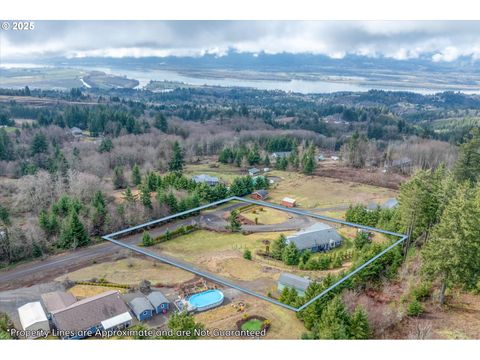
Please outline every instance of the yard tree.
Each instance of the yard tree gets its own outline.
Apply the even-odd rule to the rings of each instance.
[[[92,204],[94,208],[94,211],[92,216],[92,220],[93,234],[96,235],[102,235],[103,231],[107,218],[107,213],[105,199],[102,192],[98,189],[94,194],[94,196],[92,200]]]
[[[167,132],[168,128],[168,123],[166,117],[160,112],[155,115],[155,117],[154,126],[161,131],[165,133]]]
[[[74,248],[84,246],[89,244],[90,240],[84,226],[81,222],[78,216],[76,211],[72,211],[68,218],[66,220],[63,226],[60,236],[58,244],[60,247],[65,249],[70,248]]]
[[[132,169],[132,183],[136,186],[140,185],[141,181],[141,174],[139,166],[136,164],[135,164]]]
[[[226,227],[232,232],[240,232],[242,227],[240,222],[238,219],[239,213],[237,210],[233,210],[233,212],[232,210],[228,219],[229,223],[230,224]]]
[[[296,246],[293,242],[290,242],[284,249],[282,255],[282,261],[287,265],[297,265],[299,261],[300,253]]]
[[[136,201],[135,196],[134,196],[130,187],[127,187],[126,191],[123,194],[123,199],[128,203],[132,203]]]
[[[468,181],[477,182],[480,178],[480,128],[474,128],[471,133],[471,139],[460,146],[459,158],[456,163],[455,172],[456,178],[460,181]]]
[[[323,311],[318,322],[314,326],[314,334],[320,339],[329,339],[333,340],[344,339],[349,339],[349,316],[341,299],[337,296],[327,304],[326,308]]]
[[[314,171],[316,166],[315,158],[313,156],[307,155],[306,156],[302,161],[303,169],[303,173],[307,175],[309,175],[313,174]]]
[[[178,203],[177,199],[173,193],[174,192],[170,192],[166,195],[165,200],[165,202],[168,207],[169,207],[170,211],[170,213],[174,213],[178,212]]]
[[[113,180],[113,184],[115,189],[123,189],[127,186],[127,182],[124,175],[123,167],[120,166],[116,166],[114,169]]]
[[[358,306],[350,317],[349,328],[350,339],[359,340],[365,340],[371,338],[371,330],[369,325],[368,318],[367,314],[363,308]]]
[[[422,269],[427,278],[433,280],[440,280],[440,295],[439,300],[442,305],[445,301],[445,292],[448,287],[463,286],[467,288],[474,288],[480,279],[480,273],[478,269],[480,262],[480,229],[479,222],[480,216],[479,189],[476,196],[473,189],[466,184],[462,184],[445,208],[439,223],[435,228],[431,237],[422,250],[423,265]]]
[[[252,260],[252,254],[250,250],[249,249],[245,249],[243,254],[243,258],[247,260]]]
[[[145,184],[140,187],[140,200],[144,207],[151,209],[152,209],[152,206],[151,193],[146,184]]]
[[[142,237],[142,242],[143,246],[148,247],[148,246],[152,246],[154,243],[152,238],[148,231],[144,231]]]
[[[204,325],[198,322],[195,322],[193,315],[184,311],[182,312],[176,312],[171,315],[169,319],[167,324],[168,328],[172,331],[173,335],[172,337],[164,337],[167,339],[195,339],[199,337],[195,334],[195,330],[199,331],[204,329]]]
[[[277,260],[281,260],[282,258],[283,252],[286,246],[286,240],[285,236],[282,234],[272,243],[271,250],[271,256]]]
[[[260,163],[261,159],[259,151],[258,146],[259,145],[255,144],[254,145],[250,151],[249,152],[247,158],[248,163],[250,166],[255,165]]]
[[[175,141],[172,147],[172,155],[171,159],[169,163],[169,171],[174,172],[180,173],[183,171],[184,163],[184,158],[183,151],[178,141]]]

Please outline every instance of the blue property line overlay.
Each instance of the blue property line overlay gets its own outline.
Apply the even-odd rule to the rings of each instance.
[[[102,238],[115,244],[187,271],[234,289],[293,311],[298,312],[304,309],[366,267],[392,249],[405,241],[409,236],[397,233],[333,218],[311,213],[306,211],[286,207],[266,202],[233,196],[227,198],[185,211],[168,216],[103,236]],[[193,267],[183,264],[177,262],[159,255],[142,249],[136,246],[130,245],[114,239],[114,237],[127,234],[134,231],[174,219],[181,216],[188,215],[192,213],[232,201],[235,200],[242,202],[271,208],[287,212],[319,219],[340,224],[393,236],[400,237],[400,239],[385,249],[329,287],[300,307],[296,308],[232,283],[214,275],[206,273]]]

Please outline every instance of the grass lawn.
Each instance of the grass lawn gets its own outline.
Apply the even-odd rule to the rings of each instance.
[[[288,220],[292,216],[285,212],[265,207],[256,206],[241,213],[244,217],[254,222],[256,218],[259,224],[277,224],[282,223]]]
[[[210,164],[189,164],[185,166],[184,173],[188,178],[194,175],[205,174],[212,176],[217,177],[224,182],[231,183],[235,177],[246,175],[246,171],[242,171],[242,169],[233,166],[217,163],[218,167],[210,167]]]
[[[104,286],[84,285],[76,285],[71,288],[68,291],[78,299],[80,299],[93,296],[109,291],[113,290],[117,290],[121,293],[125,293],[127,290],[123,288],[108,287]]]
[[[394,190],[340,180],[315,176],[307,176],[302,174],[291,172],[274,170],[269,175],[283,178],[269,189],[269,201],[279,204],[284,197],[291,197],[296,199],[299,207],[310,209],[355,203],[367,203],[371,201],[381,202],[397,195]]]
[[[263,321],[262,321],[258,319],[250,319],[241,326],[241,330],[248,331],[258,331],[262,330],[263,326]]]
[[[135,258],[129,258],[111,262],[107,262],[90,266],[67,274],[57,279],[59,282],[66,278],[76,281],[88,281],[94,278],[98,279],[103,278],[112,283],[131,285],[137,285],[144,279],[150,281],[153,285],[160,284],[166,286],[174,285],[185,282],[194,278],[194,274],[182,270],[154,260],[147,260]]]

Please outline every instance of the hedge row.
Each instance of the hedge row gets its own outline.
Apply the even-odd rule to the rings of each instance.
[[[76,281],[75,284],[78,285],[100,286],[106,287],[110,287],[128,289],[132,287],[129,285],[124,284],[120,284],[105,282],[90,282]]]
[[[176,237],[188,234],[199,229],[199,227],[197,224],[193,225],[182,226],[172,231],[168,231],[163,234],[158,236],[153,239],[153,243],[152,245],[160,243],[176,238]]]

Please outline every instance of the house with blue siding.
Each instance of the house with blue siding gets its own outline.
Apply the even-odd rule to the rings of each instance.
[[[153,316],[153,311],[155,310],[151,303],[144,297],[137,297],[135,298],[129,302],[129,305],[137,319],[140,321],[145,321],[151,319]]]
[[[147,296],[147,298],[154,308],[156,313],[156,314],[165,313],[169,310],[170,306],[170,302],[164,295],[164,294],[159,291],[154,291]]]

